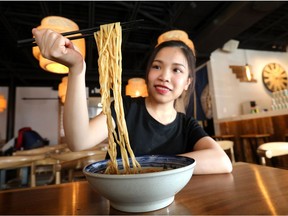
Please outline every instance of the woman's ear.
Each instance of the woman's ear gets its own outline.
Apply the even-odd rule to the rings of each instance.
[[[191,83],[193,78],[189,77],[187,81],[187,83],[184,88],[184,90],[188,90],[188,88]]]

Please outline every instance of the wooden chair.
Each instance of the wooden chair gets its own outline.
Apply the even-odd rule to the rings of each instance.
[[[211,137],[217,141],[226,140],[234,141],[235,137],[234,135],[214,135]]]
[[[22,150],[14,152],[13,155],[18,156],[36,155],[40,155],[44,156],[44,158],[35,162],[34,165],[33,169],[30,170],[32,174],[35,179],[35,183],[37,186],[37,181],[39,185],[44,184],[49,184],[53,182],[55,178],[55,165],[58,161],[50,157],[50,155],[58,154],[69,151],[67,144],[57,144],[55,145],[51,145],[37,148],[28,150]],[[36,175],[38,179],[36,182]]]
[[[260,159],[262,165],[266,165],[266,160],[267,158],[270,159],[274,157],[286,155],[288,155],[288,142],[270,142],[260,145],[257,149],[257,154],[259,155]]]
[[[270,142],[271,134],[242,134],[244,135],[240,135],[241,145],[243,157],[245,162],[260,164],[259,163],[257,155],[257,149],[261,144],[265,143]]]
[[[56,161],[55,166],[56,179],[54,183],[59,184],[61,183],[61,172],[64,168],[66,169],[70,169],[69,173],[73,173],[73,169],[79,169],[79,167],[83,167],[88,163],[89,159],[94,158],[94,162],[96,160],[102,160],[106,157],[107,150],[95,149],[90,149],[92,150],[87,150],[75,152],[67,152],[59,154],[50,155],[50,158],[54,159]],[[71,177],[68,178],[71,180]]]
[[[234,148],[234,142],[230,140],[218,140],[220,141],[216,141],[221,147],[224,151],[228,151],[226,150],[230,151],[230,154],[232,163],[235,163],[235,158],[234,151],[233,146]]]
[[[29,150],[22,150],[14,152],[13,155],[17,156],[34,155],[44,155],[48,156],[50,154],[59,153],[64,151],[68,151],[68,147],[67,144],[58,144],[56,145],[46,146]]]
[[[66,169],[68,172],[68,182],[72,182],[76,177],[79,178],[83,178],[85,177],[82,171],[82,170],[86,165],[105,159],[106,155],[106,152],[102,151],[103,152],[99,152],[99,154],[91,155],[72,160],[64,161],[57,163],[55,168],[56,170],[56,184],[60,184],[61,182],[61,175]]]
[[[35,169],[35,165],[36,161],[44,159],[46,157],[43,155],[33,155],[29,156],[25,155],[27,156],[1,156],[0,159],[0,169],[2,170],[17,169],[26,167],[31,168],[31,174],[30,176],[31,180],[30,185],[31,187],[35,187],[36,185],[36,181],[35,176],[33,170]],[[2,175],[5,175],[6,173],[1,171]],[[1,182],[1,185],[4,184],[3,179]],[[2,179],[6,178],[2,176]]]
[[[13,154],[17,156],[23,155],[21,156],[34,155],[41,155],[42,159],[35,161],[31,170],[31,173],[34,178],[35,186],[36,184],[36,176],[42,173],[46,173],[50,174],[49,178],[44,180],[49,184],[55,181],[56,184],[60,184],[61,180],[61,171],[62,167],[68,169],[68,165],[71,160],[69,169],[71,174],[73,168],[77,168],[77,161],[81,159],[90,156],[94,155],[99,157],[99,159],[104,159],[106,155],[107,151],[107,144],[100,144],[88,150],[81,151],[75,152],[70,151],[66,144],[61,144],[59,145],[47,146],[35,149],[30,150],[18,151]],[[63,163],[66,162],[66,164]]]

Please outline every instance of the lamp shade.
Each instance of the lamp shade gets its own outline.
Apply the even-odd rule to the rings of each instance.
[[[145,82],[145,79],[141,78],[132,78],[128,80],[128,84],[126,86],[126,95],[133,97],[147,97],[148,95],[147,86]]]
[[[250,68],[248,64],[246,64],[245,67],[246,78],[248,82],[252,80],[253,76],[252,78],[253,73],[252,75]]]
[[[68,76],[66,76],[62,78],[62,82],[58,85],[58,95],[60,98],[62,103],[65,103],[66,95],[67,88],[68,82]]]
[[[188,34],[184,31],[180,30],[172,30],[170,31],[165,32],[158,37],[157,42],[157,46],[162,43],[166,41],[177,40],[184,42],[192,51],[195,56],[195,48],[193,43],[189,38]]]
[[[74,31],[80,30],[77,24],[71,20],[63,17],[57,16],[49,16],[42,19],[41,24],[41,25],[36,28],[39,29],[50,29],[60,33]],[[39,64],[41,68],[47,71],[55,73],[64,74],[68,73],[69,71],[68,67],[67,67],[63,65],[47,59],[42,56],[41,54],[38,46],[36,46],[32,48],[33,57],[34,56],[38,61],[39,59]],[[72,42],[76,50],[77,49],[82,55],[84,59],[85,57],[85,41],[82,37],[82,39],[73,40]],[[72,36],[76,36],[81,34],[76,34]]]
[[[7,102],[3,95],[0,95],[0,112],[3,112],[7,107]]]

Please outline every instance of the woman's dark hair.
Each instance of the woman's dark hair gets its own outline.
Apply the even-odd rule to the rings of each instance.
[[[154,49],[149,58],[146,70],[146,80],[147,82],[148,74],[155,58],[159,51],[164,48],[169,47],[177,47],[181,49],[183,53],[187,60],[189,71],[189,78],[191,78],[191,84],[190,84],[188,89],[182,93],[182,94],[178,99],[183,101],[184,105],[184,109],[186,109],[189,103],[189,101],[194,90],[195,86],[195,79],[196,81],[195,72],[196,58],[194,54],[194,50],[192,51],[184,42],[176,40],[172,40],[170,41],[166,41],[160,44]],[[177,103],[177,101],[174,102]]]

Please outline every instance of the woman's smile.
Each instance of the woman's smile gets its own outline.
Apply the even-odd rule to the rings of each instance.
[[[154,86],[156,90],[156,92],[157,92],[161,94],[166,94],[170,92],[171,91],[173,90],[164,85],[156,85]]]

